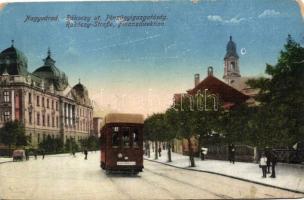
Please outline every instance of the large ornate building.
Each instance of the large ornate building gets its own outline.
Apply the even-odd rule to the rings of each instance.
[[[88,136],[93,128],[93,108],[91,104],[86,87],[79,82],[79,83],[72,87],[69,86],[68,79],[65,73],[58,69],[55,65],[55,61],[51,56],[51,51],[48,49],[47,56],[44,60],[42,66],[37,69],[32,73],[28,72],[28,64],[26,56],[19,50],[15,48],[12,40],[12,46],[0,52],[0,128],[8,121],[15,120],[23,122],[26,132],[30,139],[30,143],[35,147],[48,136],[61,138],[65,141],[68,138],[73,138],[76,140],[84,139]]]

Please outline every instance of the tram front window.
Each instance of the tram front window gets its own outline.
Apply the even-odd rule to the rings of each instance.
[[[113,127],[112,138],[112,147],[116,147],[117,148],[118,147],[120,143],[119,132],[117,131],[119,131],[118,127]]]
[[[123,147],[125,148],[129,148],[130,146],[130,128],[126,127],[125,127],[123,128],[122,129],[122,137]]]
[[[139,147],[138,141],[139,142],[138,134],[138,130],[136,129],[134,129],[132,133],[133,147]]]

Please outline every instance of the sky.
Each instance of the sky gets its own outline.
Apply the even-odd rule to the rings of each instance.
[[[31,3],[11,3],[0,6],[0,52],[12,45],[10,40],[14,40],[14,46],[23,52],[28,58],[28,70],[32,72],[43,64],[42,59],[46,57],[48,47],[50,47],[53,59],[56,60],[56,66],[67,74],[71,87],[79,82],[86,86],[95,106],[102,110],[113,110],[123,112],[133,112],[147,114],[163,111],[170,106],[174,93],[184,92],[194,86],[194,73],[200,73],[202,79],[206,77],[208,65],[213,67],[215,76],[221,79],[224,71],[224,64],[223,60],[230,34],[237,45],[237,51],[240,57],[240,71],[242,76],[263,76],[266,63],[275,64],[280,51],[285,43],[288,34],[303,45],[304,41],[304,34],[303,19],[297,2],[292,0],[265,0],[261,1],[251,0],[196,0],[198,1],[116,2],[83,2]],[[154,15],[166,17],[163,26],[127,27],[93,27],[87,28],[79,27],[67,28],[67,15],[93,18],[99,16],[101,20],[105,22],[107,15],[118,16],[149,16]],[[27,17],[58,16],[58,20],[34,22],[29,20],[25,21]],[[117,18],[114,23],[119,23],[121,19]]]

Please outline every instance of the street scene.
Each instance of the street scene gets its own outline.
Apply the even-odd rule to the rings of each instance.
[[[27,162],[10,163],[0,164],[0,199],[219,199],[242,198],[297,198],[304,195],[261,185],[238,180],[216,175],[173,168],[168,166],[148,161],[144,161],[144,172],[136,176],[123,175],[119,174],[108,175],[104,172],[95,164],[99,162],[99,152],[90,152],[88,155],[88,160],[84,160],[84,154],[78,152],[75,157],[69,154],[47,156],[44,160],[39,156],[36,161],[33,157]]]
[[[0,1],[0,200],[27,199],[238,199],[304,199],[304,51],[304,0],[245,0],[126,1],[16,2]]]

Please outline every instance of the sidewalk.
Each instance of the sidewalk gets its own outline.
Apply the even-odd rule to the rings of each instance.
[[[4,157],[0,157],[0,164],[3,163],[10,162],[14,160],[12,158]]]
[[[154,160],[154,153],[151,149],[151,157],[144,156],[145,159],[153,161],[180,168],[198,171],[201,171],[223,175],[252,182],[279,188],[286,189],[291,191],[304,193],[304,166],[298,166],[290,164],[291,165],[278,163],[276,167],[276,178],[262,178],[262,171],[259,167],[259,165],[254,163],[236,162],[233,164],[228,161],[212,160],[200,160],[199,158],[195,158],[196,167],[190,167],[189,157],[176,153],[172,153],[172,162],[168,163],[167,160],[167,151],[165,150],[162,151],[162,156],[158,160]]]

